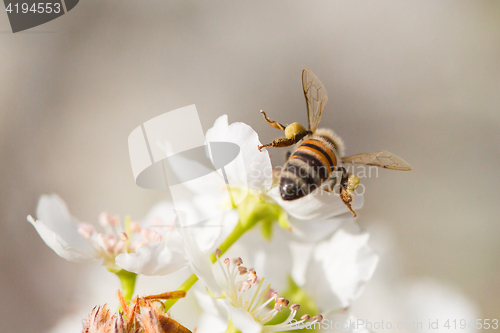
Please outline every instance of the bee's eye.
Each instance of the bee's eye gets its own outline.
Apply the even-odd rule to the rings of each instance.
[[[281,187],[280,188],[280,192],[282,199],[287,200],[292,200],[297,198],[297,191],[298,189],[296,185],[292,180],[288,179],[282,179]]]
[[[295,184],[289,183],[287,184],[286,184],[282,187],[282,191],[285,192],[286,195],[292,195],[296,193],[296,186],[293,185]]]

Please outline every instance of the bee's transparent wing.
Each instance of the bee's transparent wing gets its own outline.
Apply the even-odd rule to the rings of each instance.
[[[320,121],[323,110],[328,100],[327,93],[325,88],[322,83],[319,79],[309,68],[305,68],[302,73],[303,88],[306,100],[308,116],[308,120],[309,130],[313,132],[316,130]]]
[[[404,171],[409,171],[413,169],[409,163],[404,160],[400,157],[387,151],[378,151],[380,152],[357,154],[342,158],[342,163],[361,165],[368,165],[386,168],[395,170]]]

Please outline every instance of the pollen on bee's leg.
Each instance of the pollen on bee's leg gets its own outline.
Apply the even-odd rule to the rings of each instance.
[[[300,123],[296,122],[293,123],[285,127],[285,134],[286,138],[291,139],[295,138],[298,134],[306,132],[306,130]]]

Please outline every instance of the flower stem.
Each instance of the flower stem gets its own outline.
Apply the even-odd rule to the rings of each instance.
[[[238,223],[228,237],[220,244],[218,248],[221,252],[221,254],[224,254],[241,236],[253,226],[254,225],[244,225],[240,222],[238,222]],[[217,259],[214,253],[212,253],[210,257],[211,263],[215,263]]]
[[[194,274],[191,274],[188,279],[187,279],[176,289],[179,291],[187,291],[198,281],[198,277]],[[166,312],[179,300],[177,299],[169,299],[171,300],[167,300],[164,304],[164,311]]]
[[[120,279],[122,290],[123,296],[127,303],[131,300],[135,287],[136,280],[137,278],[137,274],[125,270],[121,270],[115,273],[118,277]]]
[[[240,220],[228,237],[218,247],[222,254],[226,252],[241,236],[254,225],[251,223],[242,224]],[[177,290],[187,291],[198,281],[198,277],[193,273],[189,278],[185,280]],[[167,312],[179,299],[170,299],[165,302],[164,311]],[[215,254],[212,253],[210,257],[211,262],[215,263],[216,259]]]

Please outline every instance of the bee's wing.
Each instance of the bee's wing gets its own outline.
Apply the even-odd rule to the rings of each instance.
[[[378,151],[380,152],[357,154],[342,158],[342,163],[361,165],[369,165],[381,167],[389,169],[397,170],[402,171],[409,171],[413,169],[409,163],[404,160],[400,157],[387,151]]]
[[[306,100],[308,116],[308,120],[309,130],[313,132],[316,130],[320,121],[322,112],[328,100],[327,93],[325,88],[322,83],[319,79],[309,68],[305,68],[302,73],[303,88]]]

